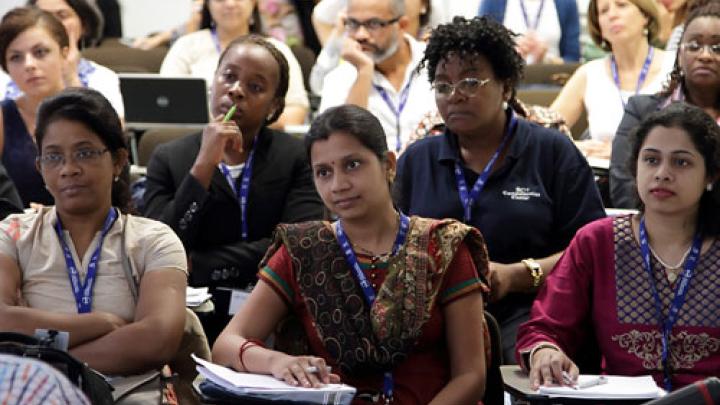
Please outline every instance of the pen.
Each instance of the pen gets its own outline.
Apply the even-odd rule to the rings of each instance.
[[[229,109],[224,117],[222,122],[226,122],[230,121],[230,120],[236,112],[237,106],[236,104],[233,104],[231,108]]]
[[[607,384],[608,383],[608,379],[604,376],[598,376],[600,377],[590,379],[581,383],[577,384],[577,389],[584,389],[592,387],[599,385]]]

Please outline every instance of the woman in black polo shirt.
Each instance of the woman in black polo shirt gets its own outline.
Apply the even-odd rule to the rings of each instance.
[[[604,216],[604,210],[589,166],[570,139],[556,131],[541,127],[516,116],[508,104],[515,104],[515,87],[522,75],[523,61],[516,51],[511,33],[502,25],[484,17],[467,20],[457,16],[452,23],[438,26],[430,37],[423,62],[434,87],[438,109],[446,124],[444,135],[423,139],[411,145],[399,160],[396,188],[400,206],[404,213],[437,218],[456,218],[478,228],[485,235],[490,259],[491,304],[489,308],[501,324],[506,361],[511,361],[517,328],[526,319],[537,288],[551,270],[577,229],[586,223]]]

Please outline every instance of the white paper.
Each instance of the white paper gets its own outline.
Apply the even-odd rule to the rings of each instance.
[[[197,364],[197,371],[205,378],[233,393],[258,397],[280,399],[294,400],[315,403],[326,403],[349,404],[354,396],[356,388],[342,384],[328,384],[318,388],[308,388],[289,385],[269,375],[236,372],[230,369],[201,359],[192,355]]]
[[[651,376],[639,376],[635,377],[619,376],[605,376],[609,381],[605,384],[597,385],[590,387],[581,389],[565,386],[552,386],[548,387],[542,386],[538,389],[538,393],[552,397],[585,398],[622,399],[649,399],[661,397],[665,394],[665,391],[659,388]],[[597,375],[581,375],[578,379],[579,384],[598,377]]]
[[[195,288],[191,287],[186,287],[186,307],[196,307],[202,304],[206,301],[210,299],[213,295],[208,292],[208,287]]]
[[[251,293],[247,290],[233,289],[231,293],[231,297],[228,311],[228,315],[232,316],[236,313],[245,302]]]

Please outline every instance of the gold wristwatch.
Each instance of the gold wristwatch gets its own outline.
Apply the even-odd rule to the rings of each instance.
[[[544,273],[539,263],[532,258],[528,258],[521,261],[527,268],[533,280],[533,287],[536,288],[541,284]]]

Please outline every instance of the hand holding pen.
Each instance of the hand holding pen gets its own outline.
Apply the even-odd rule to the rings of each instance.
[[[529,360],[530,366],[529,376],[531,384],[533,390],[537,390],[541,385],[548,386],[559,384],[569,386],[574,386],[577,380],[579,370],[575,364],[561,351],[553,347],[544,347],[535,351]]]
[[[191,173],[206,189],[209,185],[213,174],[216,169],[218,164],[224,160],[226,148],[230,148],[239,152],[243,150],[243,140],[242,133],[236,122],[232,120],[237,108],[235,104],[223,115],[218,115],[207,125],[203,131],[200,149],[194,163]]]

